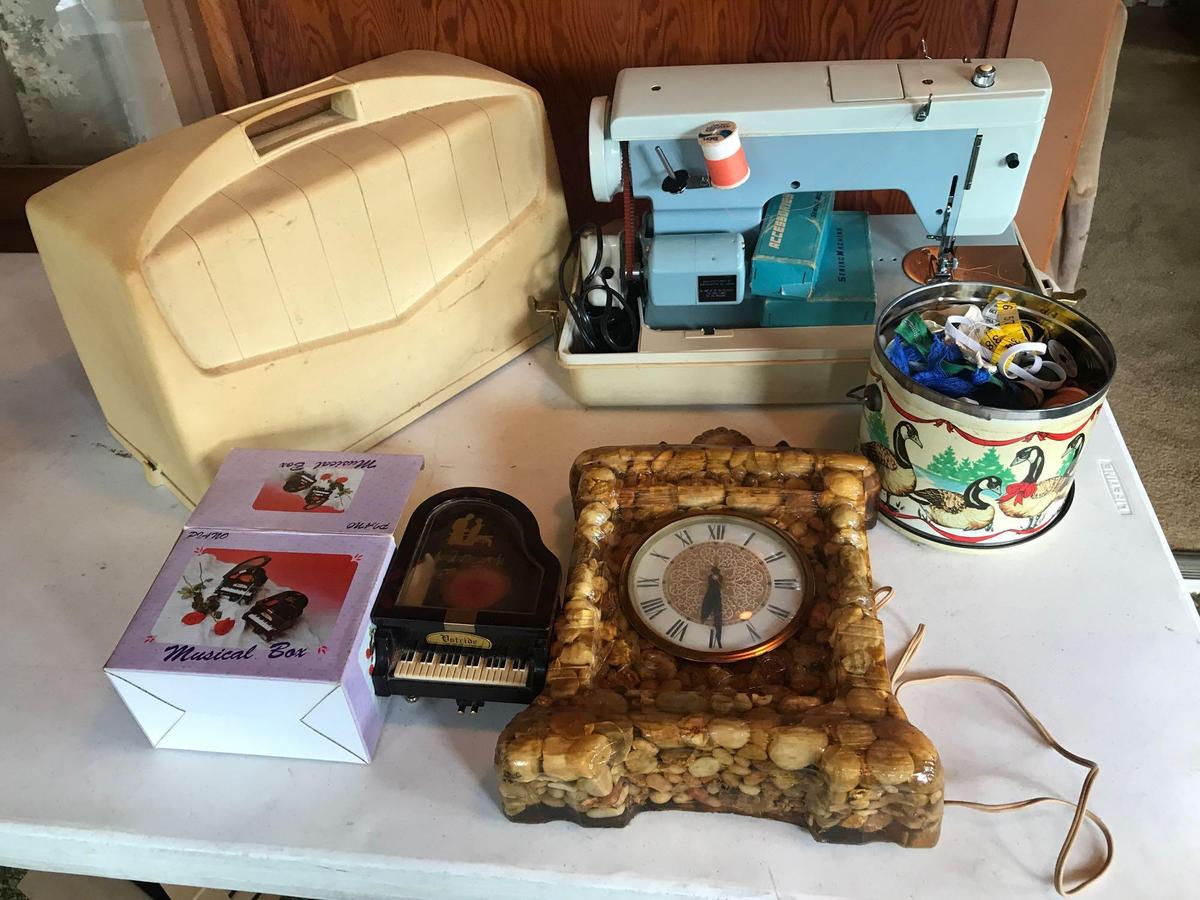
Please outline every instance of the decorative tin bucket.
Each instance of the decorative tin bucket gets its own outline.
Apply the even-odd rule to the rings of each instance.
[[[875,462],[882,482],[878,508],[887,523],[914,538],[952,547],[983,549],[1008,546],[1035,538],[1053,526],[1069,509],[1074,491],[1074,473],[1115,371],[1115,352],[1108,338],[1094,323],[1073,309],[1036,294],[984,283],[954,282],[920,287],[897,298],[882,312],[877,324],[859,434],[860,450]],[[1079,370],[1078,382],[1096,387],[1085,400],[1057,408],[1005,409],[977,405],[940,394],[902,374],[885,355],[886,337],[906,314],[936,305],[971,303],[983,306],[1003,294],[1019,304],[1023,318],[1051,331],[1071,350]]]

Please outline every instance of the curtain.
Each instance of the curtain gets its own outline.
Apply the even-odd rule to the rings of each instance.
[[[141,0],[0,0],[0,163],[74,165],[91,163],[181,124]]]

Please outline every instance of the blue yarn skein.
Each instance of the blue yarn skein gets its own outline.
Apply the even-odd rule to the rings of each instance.
[[[912,365],[921,361],[918,351],[914,348],[903,342],[899,335],[895,335],[887,347],[885,353],[888,358],[904,375],[909,376]]]
[[[978,387],[989,380],[990,374],[985,368],[976,368],[968,380],[945,372],[942,364],[946,362],[965,364],[964,359],[959,348],[940,339],[934,339],[928,358],[922,358],[917,350],[896,335],[885,350],[887,357],[901,372],[921,384],[952,398],[968,396]]]

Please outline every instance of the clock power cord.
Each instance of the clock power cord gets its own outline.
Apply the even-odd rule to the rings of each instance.
[[[990,813],[1013,811],[1045,803],[1063,804],[1074,809],[1074,815],[1057,857],[1053,875],[1053,886],[1060,896],[1071,896],[1079,893],[1099,880],[1111,866],[1115,846],[1112,833],[1102,819],[1088,808],[1089,798],[1100,768],[1097,763],[1074,753],[1059,743],[1040,720],[1035,716],[1008,686],[996,679],[973,672],[948,672],[904,677],[904,673],[924,639],[925,625],[920,623],[892,672],[892,692],[897,697],[906,685],[944,681],[970,681],[986,684],[999,690],[1011,700],[1042,739],[1060,755],[1087,770],[1079,795],[1074,802],[1060,797],[1040,796],[1003,803],[984,803],[975,801],[946,799],[944,804]],[[1093,873],[1072,887],[1066,887],[1065,880],[1066,864],[1085,820],[1091,822],[1102,834],[1105,844],[1104,859]],[[894,592],[889,586],[876,589],[873,606],[876,613],[891,600]]]

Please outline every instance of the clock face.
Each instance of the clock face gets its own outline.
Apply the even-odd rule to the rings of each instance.
[[[799,627],[801,610],[815,588],[808,560],[785,533],[751,518],[730,514],[702,514],[679,518],[648,536],[631,557],[625,569],[623,598],[631,625],[658,646],[676,656],[699,661],[731,661],[764,653],[781,643]]]

